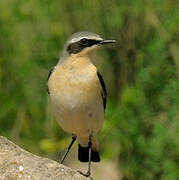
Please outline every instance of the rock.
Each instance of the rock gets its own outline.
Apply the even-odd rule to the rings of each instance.
[[[13,143],[6,138],[1,136],[0,137],[0,179],[3,180],[89,180],[90,178],[85,177],[76,171],[69,168],[52,160],[45,158],[39,157],[28,152]]]

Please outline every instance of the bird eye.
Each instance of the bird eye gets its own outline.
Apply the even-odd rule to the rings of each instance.
[[[81,38],[81,42],[84,46],[85,45],[88,43],[88,39],[84,38],[82,40]]]

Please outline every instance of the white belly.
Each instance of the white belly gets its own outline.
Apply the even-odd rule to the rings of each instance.
[[[75,70],[65,69],[62,67],[57,67],[56,71],[52,75],[49,80],[48,84],[49,88],[51,101],[54,111],[56,118],[60,125],[65,131],[78,135],[85,135],[92,131],[96,133],[100,130],[103,122],[104,116],[103,102],[100,91],[100,86],[98,78],[96,73],[96,69],[94,66],[90,66],[90,71],[87,69]]]

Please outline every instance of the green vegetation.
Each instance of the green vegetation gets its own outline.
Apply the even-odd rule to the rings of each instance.
[[[68,142],[70,137],[61,130],[51,113],[46,87],[46,80],[49,69],[57,63],[60,50],[68,36],[77,31],[86,30],[98,33],[107,38],[116,39],[120,45],[102,48],[97,56],[95,63],[99,68],[106,82],[109,95],[104,127],[100,135],[103,159],[118,159],[121,171],[125,180],[151,180],[155,179],[168,180],[175,180],[179,179],[179,72],[179,3],[175,0],[140,0],[126,1],[118,0],[102,1],[92,0],[88,1],[82,0],[74,0],[68,1],[60,0],[56,1],[46,0],[41,1],[25,0],[0,0],[0,135],[4,135],[34,153],[42,155],[52,156],[63,150]]]

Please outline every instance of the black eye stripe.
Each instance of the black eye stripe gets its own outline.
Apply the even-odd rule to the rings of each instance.
[[[80,40],[80,41],[69,44],[67,48],[68,53],[71,54],[73,53],[74,54],[78,53],[84,49],[85,48],[90,47],[96,44],[99,44],[100,40],[96,40],[83,38],[83,39]],[[85,41],[85,43],[83,42],[81,41]]]
[[[88,47],[90,47],[94,45],[99,43],[101,41],[99,40],[94,40],[90,39],[89,41],[88,39]]]

